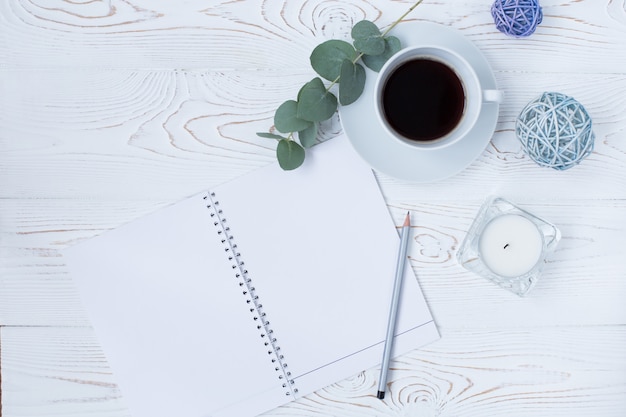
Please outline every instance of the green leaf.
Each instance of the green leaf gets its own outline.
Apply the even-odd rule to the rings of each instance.
[[[401,44],[399,39],[393,36],[388,36],[390,37],[385,38],[385,49],[383,53],[375,56],[369,55],[364,55],[362,58],[363,62],[367,67],[376,72],[380,71],[385,62],[393,55],[398,52],[401,48]]]
[[[365,85],[366,78],[365,69],[359,64],[355,64],[351,61],[345,59],[341,68],[341,82],[339,86],[339,100],[342,105],[349,105],[358,99],[362,93]]]
[[[337,98],[331,93],[327,91],[321,79],[316,77],[302,87],[298,95],[297,117],[301,119],[313,122],[323,121],[329,119],[337,109]]]
[[[382,36],[378,27],[370,21],[364,20],[357,23],[353,28],[351,34],[354,41],[354,45],[357,50],[362,52],[365,54],[374,56],[382,54],[385,49],[385,41]]]
[[[280,167],[284,170],[292,170],[299,167],[303,162],[305,158],[305,149],[295,141],[286,139],[279,142],[277,148],[277,157]]]
[[[316,72],[322,77],[330,81],[334,81],[340,74],[341,65],[344,59],[348,59],[352,61],[356,60],[358,54],[352,45],[347,42],[339,40],[328,40],[317,46],[312,52],[310,59],[311,65]]]
[[[315,144],[317,136],[318,128],[317,123],[311,123],[310,127],[304,130],[298,132],[298,138],[301,145],[305,148],[309,148]]]
[[[257,136],[265,138],[272,139],[281,140],[286,139],[285,137],[278,135],[266,132],[256,132]]]
[[[297,118],[297,102],[293,100],[288,100],[279,106],[274,117],[274,124],[277,130],[283,133],[296,132],[306,129],[311,126],[311,122]]]

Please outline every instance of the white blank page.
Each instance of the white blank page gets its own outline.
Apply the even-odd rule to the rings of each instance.
[[[251,403],[262,402],[266,410],[287,401],[278,379],[261,341],[255,323],[235,278],[200,194],[68,249],[65,253],[70,270],[122,393],[135,417],[205,416],[215,410],[253,398]],[[246,415],[255,415],[264,410],[252,407]]]
[[[183,201],[66,250],[65,255],[85,305],[124,396],[135,417],[255,416],[295,398],[287,395],[251,313],[223,244],[201,194]],[[274,333],[300,396],[380,363],[399,239],[370,168],[357,156],[343,136],[309,150],[306,163],[296,171],[284,172],[275,164],[213,189],[219,204]],[[439,337],[412,271],[407,267],[397,329],[396,354],[418,347]]]
[[[293,172],[282,172],[278,167],[264,170],[214,189],[253,282],[297,386],[302,394],[375,365],[381,360],[395,270],[399,238],[370,168],[353,152],[345,138],[336,138],[320,147],[310,150],[304,166]],[[423,334],[403,349],[416,348],[438,338],[437,331],[411,268],[407,264],[397,329],[397,334],[419,328]],[[346,360],[355,355],[362,355],[352,361]],[[306,374],[309,382],[300,380]]]

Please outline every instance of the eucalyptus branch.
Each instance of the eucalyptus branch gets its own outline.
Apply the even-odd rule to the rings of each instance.
[[[348,105],[356,101],[361,95],[365,86],[366,74],[364,66],[377,73],[389,58],[402,48],[398,38],[388,35],[391,30],[408,16],[423,0],[418,0],[400,18],[395,21],[383,32],[371,21],[363,20],[354,25],[351,32],[353,44],[340,40],[327,40],[313,49],[310,58],[311,66],[319,76],[306,83],[299,91],[296,100],[287,100],[279,106],[274,115],[274,129],[284,135],[259,131],[258,136],[278,140],[276,152],[279,164],[285,170],[291,170],[300,166],[305,158],[305,149],[311,147],[317,142],[318,124],[332,117],[339,105]],[[339,98],[330,91],[335,85],[339,85]],[[327,87],[322,78],[330,82]]]

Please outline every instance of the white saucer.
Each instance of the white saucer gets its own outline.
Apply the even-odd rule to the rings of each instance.
[[[477,123],[469,133],[467,138],[445,148],[436,150],[423,150],[408,147],[400,143],[388,134],[378,120],[374,109],[374,86],[377,73],[367,69],[366,83],[362,96],[355,102],[349,105],[340,107],[340,116],[344,131],[358,154],[376,170],[393,177],[416,182],[429,182],[441,180],[456,174],[472,163],[484,151],[492,136],[498,119],[499,103],[485,102]],[[470,41],[454,29],[437,24],[424,22],[403,22],[394,28],[390,34],[399,38],[403,47],[416,46],[444,46],[455,51],[464,57],[474,69],[480,80],[483,89],[496,89],[496,81],[489,64],[479,49]]]

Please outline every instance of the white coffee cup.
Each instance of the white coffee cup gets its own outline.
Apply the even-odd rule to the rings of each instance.
[[[440,149],[456,143],[468,135],[476,123],[485,102],[501,102],[503,97],[502,91],[493,89],[484,89],[474,69],[463,57],[456,52],[441,46],[417,46],[403,49],[391,57],[381,69],[374,86],[375,110],[380,123],[391,136],[407,146],[420,148],[425,150]],[[418,86],[411,84],[415,79],[408,76],[407,65],[427,66],[432,69],[428,78],[423,78],[415,82],[428,81]],[[453,87],[431,92],[430,79],[435,87],[438,79],[445,79]],[[400,96],[388,94],[390,90],[400,92]],[[440,119],[446,121],[440,125],[432,121]],[[396,97],[395,106],[388,103],[394,103],[390,98]],[[395,118],[394,112],[403,114]],[[422,127],[430,130],[421,132]],[[418,91],[412,90],[421,88],[422,94]],[[398,89],[406,84],[406,89]]]

